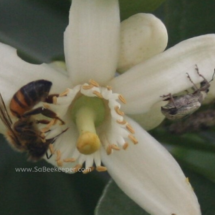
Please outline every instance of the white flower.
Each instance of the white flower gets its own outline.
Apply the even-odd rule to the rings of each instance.
[[[160,144],[128,116],[124,116],[120,108],[127,114],[139,114],[144,113],[149,117],[154,114],[150,127],[156,126],[158,117],[161,121],[159,104],[161,95],[170,93],[174,94],[191,87],[191,83],[186,79],[186,73],[190,74],[195,83],[201,82],[201,78],[196,74],[194,65],[197,64],[202,74],[208,79],[212,77],[215,60],[215,35],[210,35],[194,38],[183,42],[160,54],[165,49],[167,42],[167,34],[164,25],[154,16],[147,14],[135,15],[122,23],[120,32],[118,0],[73,0],[70,15],[69,25],[66,30],[64,40],[67,73],[62,72],[58,69],[45,64],[39,65],[32,65],[21,60],[14,49],[4,44],[0,44],[0,91],[7,105],[15,92],[22,86],[33,80],[44,79],[52,81],[53,85],[51,93],[64,93],[54,99],[54,104],[49,104],[50,108],[56,112],[66,123],[66,127],[70,128],[55,141],[54,147],[57,152],[48,162],[64,167],[79,168],[85,161],[85,168],[93,167],[93,162],[99,172],[107,168],[110,174],[121,189],[138,204],[152,215],[197,215],[201,214],[198,202],[192,188],[175,160]],[[56,135],[56,129],[65,126],[54,125],[46,136]],[[116,69],[123,74],[115,77]],[[87,130],[89,134],[86,142],[85,135]],[[5,128],[2,124],[0,131],[4,132]],[[126,104],[121,106],[120,101],[125,103],[126,98]],[[101,161],[104,163],[105,167],[101,166]],[[15,84],[10,83],[15,80]]]

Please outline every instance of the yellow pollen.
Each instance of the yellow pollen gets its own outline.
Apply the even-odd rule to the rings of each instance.
[[[65,162],[69,162],[67,163],[71,162],[75,162],[77,160],[74,158],[67,158],[62,160]]]
[[[103,166],[97,166],[96,169],[98,172],[102,172],[107,171],[107,168]]]
[[[43,104],[44,108],[49,109],[50,109],[50,105],[49,105],[46,103]]]
[[[124,114],[125,113],[119,110],[121,109],[117,106],[114,107],[114,108],[117,114],[121,115],[122,117]]]
[[[119,95],[118,98],[122,103],[126,104],[126,102],[125,98],[121,95]]]
[[[92,89],[94,86],[92,85],[83,85],[82,88],[86,90]]]
[[[90,79],[89,82],[90,84],[96,87],[99,87],[101,85],[97,84],[99,83],[94,80]]]
[[[125,150],[128,148],[129,144],[128,143],[124,143],[123,148]]]
[[[91,154],[95,152],[99,149],[101,144],[100,145],[100,140],[96,133],[88,132],[90,131],[84,131],[79,137],[77,143],[77,149],[78,149],[80,153],[87,155],[87,154]]]
[[[117,120],[118,125],[119,124],[122,124],[123,125],[127,123],[127,121],[123,120],[124,121],[119,121]]]
[[[139,143],[138,142],[136,138],[132,135],[128,135],[128,138],[135,144]]]
[[[104,98],[103,97],[101,93],[97,91],[93,91],[93,94],[100,98]]]
[[[133,135],[135,132],[131,125],[129,124],[127,124],[126,127]]]

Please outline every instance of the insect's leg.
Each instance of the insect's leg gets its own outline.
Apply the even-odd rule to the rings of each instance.
[[[51,158],[53,154],[51,153],[49,156],[47,151],[46,150],[46,158],[49,159]]]
[[[48,120],[36,120],[36,123],[40,124],[38,123],[45,124],[49,124],[51,122]]]
[[[199,90],[198,89],[198,88],[192,80],[188,73],[186,73],[187,75],[187,77],[193,85],[194,92],[195,91]]]
[[[164,101],[171,101],[175,107],[176,109],[176,106],[174,98],[170,92],[169,94],[161,96],[162,97],[164,98]]]
[[[41,114],[45,116],[51,118],[56,120],[54,121],[58,120],[63,124],[65,124],[65,122],[57,116],[57,114],[51,110],[43,107],[38,107],[40,108],[37,108],[27,112],[28,113],[23,114],[22,117],[25,117],[34,115]]]

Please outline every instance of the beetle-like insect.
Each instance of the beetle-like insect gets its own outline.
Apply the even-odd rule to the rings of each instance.
[[[59,136],[67,130],[67,129],[64,130],[59,134],[52,138],[48,139],[45,138],[45,134],[38,129],[38,123],[46,124],[47,130],[58,120],[63,124],[65,123],[52,111],[43,107],[32,109],[35,105],[42,101],[50,102],[53,96],[57,96],[57,94],[49,95],[52,84],[50,81],[44,80],[38,80],[29,83],[18,90],[14,95],[9,105],[11,113],[19,119],[14,123],[12,122],[1,94],[0,95],[0,117],[2,121],[7,128],[6,137],[11,146],[16,150],[22,152],[27,152],[29,160],[36,161],[42,158],[46,154],[47,158],[50,158],[47,153],[50,144],[54,143]],[[31,116],[37,114],[41,114],[52,119],[51,121],[47,120],[36,120]]]
[[[196,70],[198,75],[203,78],[203,80],[200,84],[200,88],[197,87],[192,80],[189,75],[187,73],[187,77],[193,85],[193,88],[194,92],[192,93],[187,93],[186,95],[176,96],[172,96],[172,94],[164,95],[163,94],[164,101],[169,101],[169,103],[161,108],[161,111],[165,116],[167,118],[170,120],[176,120],[184,117],[191,114],[197,110],[201,105],[206,96],[207,93],[209,92],[210,84],[214,77],[215,71],[214,73],[211,81],[209,82],[204,78],[204,76],[199,73],[199,69],[196,65]]]

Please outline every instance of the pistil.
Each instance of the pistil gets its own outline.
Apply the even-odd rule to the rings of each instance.
[[[92,108],[88,107],[81,107],[78,112],[77,110],[76,117],[76,124],[80,135],[77,142],[77,148],[81,154],[91,154],[95,152],[99,149],[101,144],[98,136],[96,133],[95,124],[96,114],[94,110]]]

